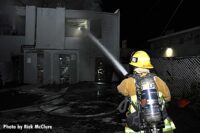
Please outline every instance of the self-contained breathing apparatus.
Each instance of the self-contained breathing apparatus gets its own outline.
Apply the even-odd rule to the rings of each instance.
[[[133,75],[133,77],[136,81],[136,85],[137,93],[136,91],[137,97],[137,101],[136,106],[130,99],[129,102],[135,109],[136,111],[133,113],[129,113],[129,115],[127,115],[127,125],[135,131],[143,131],[146,133],[162,133],[162,128],[164,128],[164,120],[166,117],[166,109],[162,110],[162,102],[158,95],[157,88],[156,83],[155,85],[154,77],[155,75],[151,73],[149,73],[143,77],[141,77],[138,75],[137,74]]]
[[[138,95],[137,93],[138,100],[140,101],[142,120],[141,118],[142,122],[141,128],[149,132],[157,133],[159,129],[161,131],[164,126],[164,122],[162,109],[161,105],[162,105],[161,101],[159,98],[156,85],[154,79],[153,74],[150,73],[148,74],[140,80],[140,87],[137,87],[136,85]]]

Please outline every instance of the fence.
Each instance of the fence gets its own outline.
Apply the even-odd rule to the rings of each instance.
[[[163,58],[153,58],[152,61],[153,66],[154,64],[155,69],[154,69],[158,76],[159,76],[166,82],[170,89],[171,93],[174,97],[185,97],[189,96],[194,93],[193,92],[192,86],[196,85],[196,88],[200,89],[200,87],[198,87],[200,84],[200,56],[194,56],[190,57],[183,57]]]

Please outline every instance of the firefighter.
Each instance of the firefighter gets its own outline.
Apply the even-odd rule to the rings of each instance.
[[[142,77],[150,73],[150,69],[154,68],[152,64],[151,63],[149,55],[144,51],[137,51],[131,55],[131,60],[129,64],[133,67],[133,75],[139,75],[139,77]],[[117,86],[117,88],[118,92],[125,96],[131,97],[130,98],[132,103],[136,105],[138,101],[136,100],[138,99],[137,94],[139,94],[135,91],[137,91],[136,77],[135,79],[134,76],[130,76],[126,78]],[[162,98],[162,107],[165,106],[165,103],[170,101],[171,99],[171,97],[169,89],[165,82],[162,79],[155,75],[154,77],[153,75],[153,79],[155,82],[156,89],[158,93],[158,96],[161,100]],[[163,120],[164,126],[164,128],[162,129],[164,133],[173,133],[173,131],[175,128],[175,126],[171,119],[168,117],[167,117]],[[138,132],[133,130],[134,129],[129,128],[127,124],[126,123],[125,129],[125,133],[138,133]],[[131,113],[136,112],[136,110],[130,103],[129,108],[127,113]],[[144,104],[142,100],[140,103],[140,104]],[[145,132],[143,131],[139,131],[139,132],[141,132]]]

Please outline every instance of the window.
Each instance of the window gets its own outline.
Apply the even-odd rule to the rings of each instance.
[[[83,33],[82,29],[81,31],[82,28],[87,29],[89,29],[89,25],[88,22],[89,24],[88,20],[84,19],[66,19],[65,24],[65,36],[68,37],[80,37]]]
[[[100,38],[102,37],[102,33],[101,20],[99,19],[93,19],[89,21],[90,20],[84,19],[76,19],[68,18],[67,20],[66,18],[65,25],[65,36],[68,37],[79,37],[83,35],[83,31],[81,29],[83,28],[89,30],[90,30],[90,31],[95,37]]]
[[[12,18],[9,16],[4,15],[0,15],[0,35],[25,35],[25,16],[16,16],[13,18]]]

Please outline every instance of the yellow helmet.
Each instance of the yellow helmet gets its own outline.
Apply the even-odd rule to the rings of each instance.
[[[144,51],[138,51],[136,52],[132,55],[130,63],[129,62],[130,65],[142,68],[146,68],[149,69],[154,68],[152,64],[151,63],[149,55]]]

